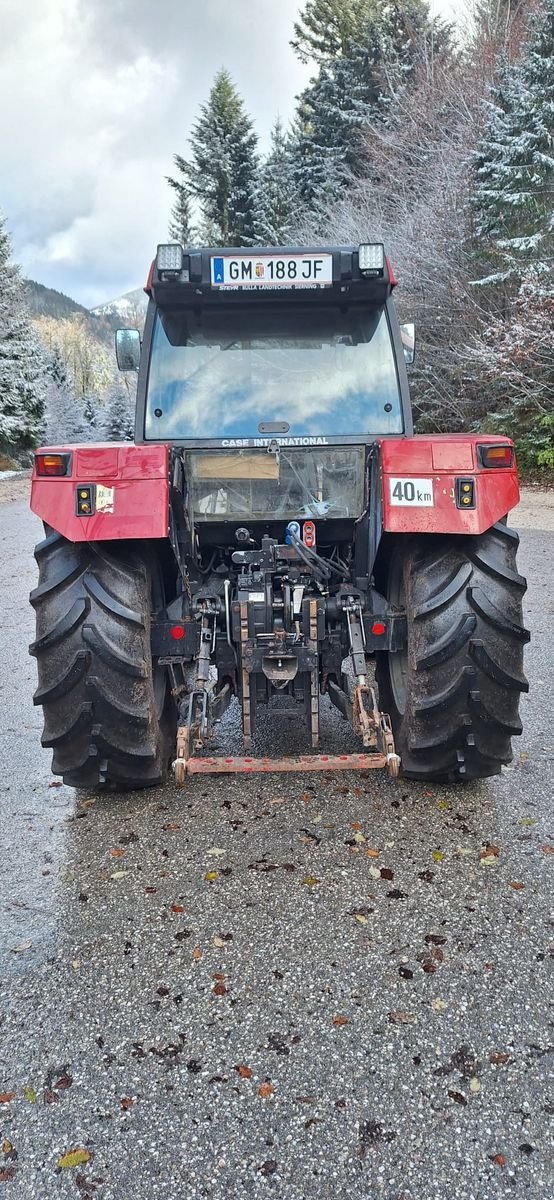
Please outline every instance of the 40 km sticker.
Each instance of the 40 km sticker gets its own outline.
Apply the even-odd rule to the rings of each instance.
[[[433,479],[411,478],[402,478],[390,477],[389,482],[389,496],[391,506],[424,507],[434,507],[433,490]]]

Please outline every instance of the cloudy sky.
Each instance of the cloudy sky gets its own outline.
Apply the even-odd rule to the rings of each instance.
[[[187,153],[187,134],[220,66],[229,68],[264,145],[277,111],[288,120],[294,107],[294,96],[307,81],[308,71],[299,64],[288,44],[302,0],[0,0],[0,211],[6,218],[15,254],[26,275],[67,293],[87,306],[99,303],[140,285],[157,242],[166,238],[171,195],[164,177],[171,172],[173,153]],[[434,11],[448,12],[452,0],[435,0]]]

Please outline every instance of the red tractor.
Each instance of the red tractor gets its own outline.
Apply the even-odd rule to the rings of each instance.
[[[53,771],[74,787],[136,788],[162,782],[171,762],[178,783],[189,773],[381,767],[414,779],[455,781],[490,776],[511,760],[511,736],[520,733],[519,696],[528,687],[523,671],[522,597],[527,584],[516,568],[517,536],[505,523],[519,496],[514,449],[509,439],[484,435],[413,436],[406,361],[413,357],[413,326],[400,327],[392,296],[395,280],[381,244],[320,248],[192,249],[160,245],[146,286],[149,302],[142,344],[137,330],[119,330],[115,340],[120,369],[139,370],[135,443],[43,447],[35,453],[31,508],[45,523],[45,539],[35,548],[40,581],[31,596],[38,628],[31,652],[37,659],[39,685],[33,701],[44,708],[43,746],[53,748]],[[258,709],[305,723],[307,752],[290,759],[253,757]],[[352,754],[318,754],[320,696],[326,695],[353,727]],[[209,754],[212,728],[235,697],[242,712],[243,745],[230,758]]]

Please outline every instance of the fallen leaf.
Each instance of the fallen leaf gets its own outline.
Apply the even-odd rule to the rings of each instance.
[[[261,1098],[268,1098],[272,1094],[274,1090],[271,1083],[268,1081],[263,1082],[258,1089],[258,1093]]]
[[[367,916],[361,913],[355,913],[354,915],[357,922],[365,926],[368,922]]]
[[[12,949],[14,953],[18,953],[23,952],[31,948],[33,943],[29,940],[21,943]]]
[[[473,855],[473,851],[470,847],[460,846],[460,845],[456,847],[456,853],[460,856],[465,857]]]
[[[386,867],[382,867],[380,871],[380,877],[388,881],[392,881],[394,878],[394,873],[391,869]]]
[[[219,857],[224,855],[228,852],[225,848],[217,847],[212,847],[206,851],[208,856],[215,857]]]
[[[66,1074],[60,1076],[57,1080],[54,1085],[56,1089],[61,1091],[66,1090],[72,1085],[73,1081],[72,1077]]]
[[[183,905],[177,904],[172,904],[170,907],[172,912],[177,913],[177,914],[184,913],[185,910]]]
[[[491,857],[498,858],[500,854],[500,850],[498,846],[492,844],[487,843],[483,847],[480,852],[480,858],[482,859]]]
[[[356,831],[361,831],[363,827],[361,823],[359,822],[352,822],[351,824],[351,828]]]
[[[26,1086],[23,1090],[23,1094],[25,1099],[30,1103],[35,1103],[37,1100],[37,1094],[35,1090],[30,1086]]]
[[[71,1168],[88,1163],[90,1160],[90,1154],[88,1150],[80,1148],[76,1148],[66,1152],[57,1162],[58,1168]]]
[[[469,1087],[471,1092],[475,1094],[479,1093],[481,1090],[481,1084],[478,1078],[474,1076],[470,1078],[469,1083]]]
[[[448,810],[450,807],[450,803],[446,800],[440,800],[437,804],[437,808],[440,810]]]
[[[417,1022],[417,1018],[414,1014],[400,1010],[396,1010],[388,1013],[388,1019],[390,1023],[399,1024],[413,1024]]]
[[[131,1109],[134,1104],[134,1099],[129,1097],[125,1097],[121,1099],[121,1108],[125,1111]]]
[[[202,949],[197,945],[192,951],[191,956],[194,961],[199,961],[202,957]]]
[[[213,941],[214,946],[218,948],[222,948],[225,946],[225,942],[223,938],[219,936],[214,936]]]
[[[517,891],[525,889],[525,884],[523,882],[513,881],[509,881],[509,885],[512,889]]]
[[[180,829],[180,823],[168,823],[162,827],[164,831],[172,831]]]
[[[380,851],[374,848],[368,848],[367,851],[367,856],[374,859],[379,857],[380,855]]]
[[[111,879],[116,881],[125,878],[128,872],[124,870],[113,872],[110,876]]]
[[[157,888],[153,886],[146,886],[144,889],[145,893],[149,894],[153,894],[157,892]]]
[[[542,849],[543,853],[550,855],[550,854],[554,854],[554,846],[552,845],[547,844],[542,846]]]
[[[10,1092],[0,1093],[0,1104],[6,1104],[11,1102],[16,1096],[16,1092],[12,1091]]]
[[[448,1006],[446,1000],[439,998],[431,1000],[431,1007],[436,1011],[441,1012],[445,1011]]]
[[[238,1064],[235,1068],[241,1078],[250,1079],[252,1076],[252,1071],[247,1065],[243,1064]]]
[[[364,836],[360,831],[356,831],[353,836],[356,844],[360,845],[365,844],[366,840]]]
[[[59,788],[63,786],[63,785],[62,781],[58,781],[57,780],[50,782],[48,785],[49,788]]]
[[[50,1105],[59,1103],[59,1097],[57,1093],[52,1089],[48,1087],[44,1089],[43,1097],[43,1101],[45,1105]]]
[[[333,1017],[333,1024],[338,1027],[342,1027],[348,1023],[348,1017],[343,1014],[338,1014]]]
[[[371,878],[376,879],[381,879],[381,873],[380,869],[372,865],[367,870]]]
[[[468,1100],[461,1092],[453,1090],[449,1090],[448,1093],[449,1097],[455,1101],[456,1103],[467,1107]]]
[[[435,862],[439,863],[443,862],[445,857],[444,853],[440,850],[435,850],[431,852],[431,856]]]
[[[11,1154],[13,1150],[13,1145],[9,1139],[4,1139],[2,1143],[2,1152],[7,1155]]]
[[[4,1182],[11,1181],[15,1178],[16,1174],[16,1168],[11,1167],[0,1169],[0,1182]]]
[[[217,982],[214,986],[212,990],[213,994],[220,996],[226,995],[228,990],[222,982]]]
[[[125,852],[122,848],[115,848],[110,851],[112,857],[117,858],[123,857]]]
[[[306,876],[303,880],[303,884],[311,887],[316,885],[320,883],[321,881],[319,878],[311,876]]]
[[[504,1065],[509,1062],[511,1057],[508,1053],[504,1052],[492,1052],[489,1056],[489,1060],[492,1065]]]
[[[204,877],[205,881],[211,882],[215,880],[218,875],[218,871],[213,870],[206,873]]]
[[[480,864],[482,867],[497,866],[497,856],[493,855],[489,855],[485,854],[480,856]]]
[[[492,1162],[496,1165],[502,1167],[506,1166],[506,1159],[504,1155],[499,1153],[492,1157]]]
[[[519,825],[524,826],[528,826],[530,827],[536,825],[536,819],[531,817],[524,817],[519,820]]]
[[[80,969],[81,964],[79,959],[73,959],[71,963],[73,969],[77,971]]]

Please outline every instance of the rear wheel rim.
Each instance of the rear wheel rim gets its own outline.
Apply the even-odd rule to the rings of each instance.
[[[396,708],[401,717],[406,713],[408,694],[408,650],[406,645],[404,649],[389,653],[389,672],[392,694]],[[389,591],[389,601],[392,607],[405,610],[405,591],[403,575],[401,565],[398,561],[392,573]]]

